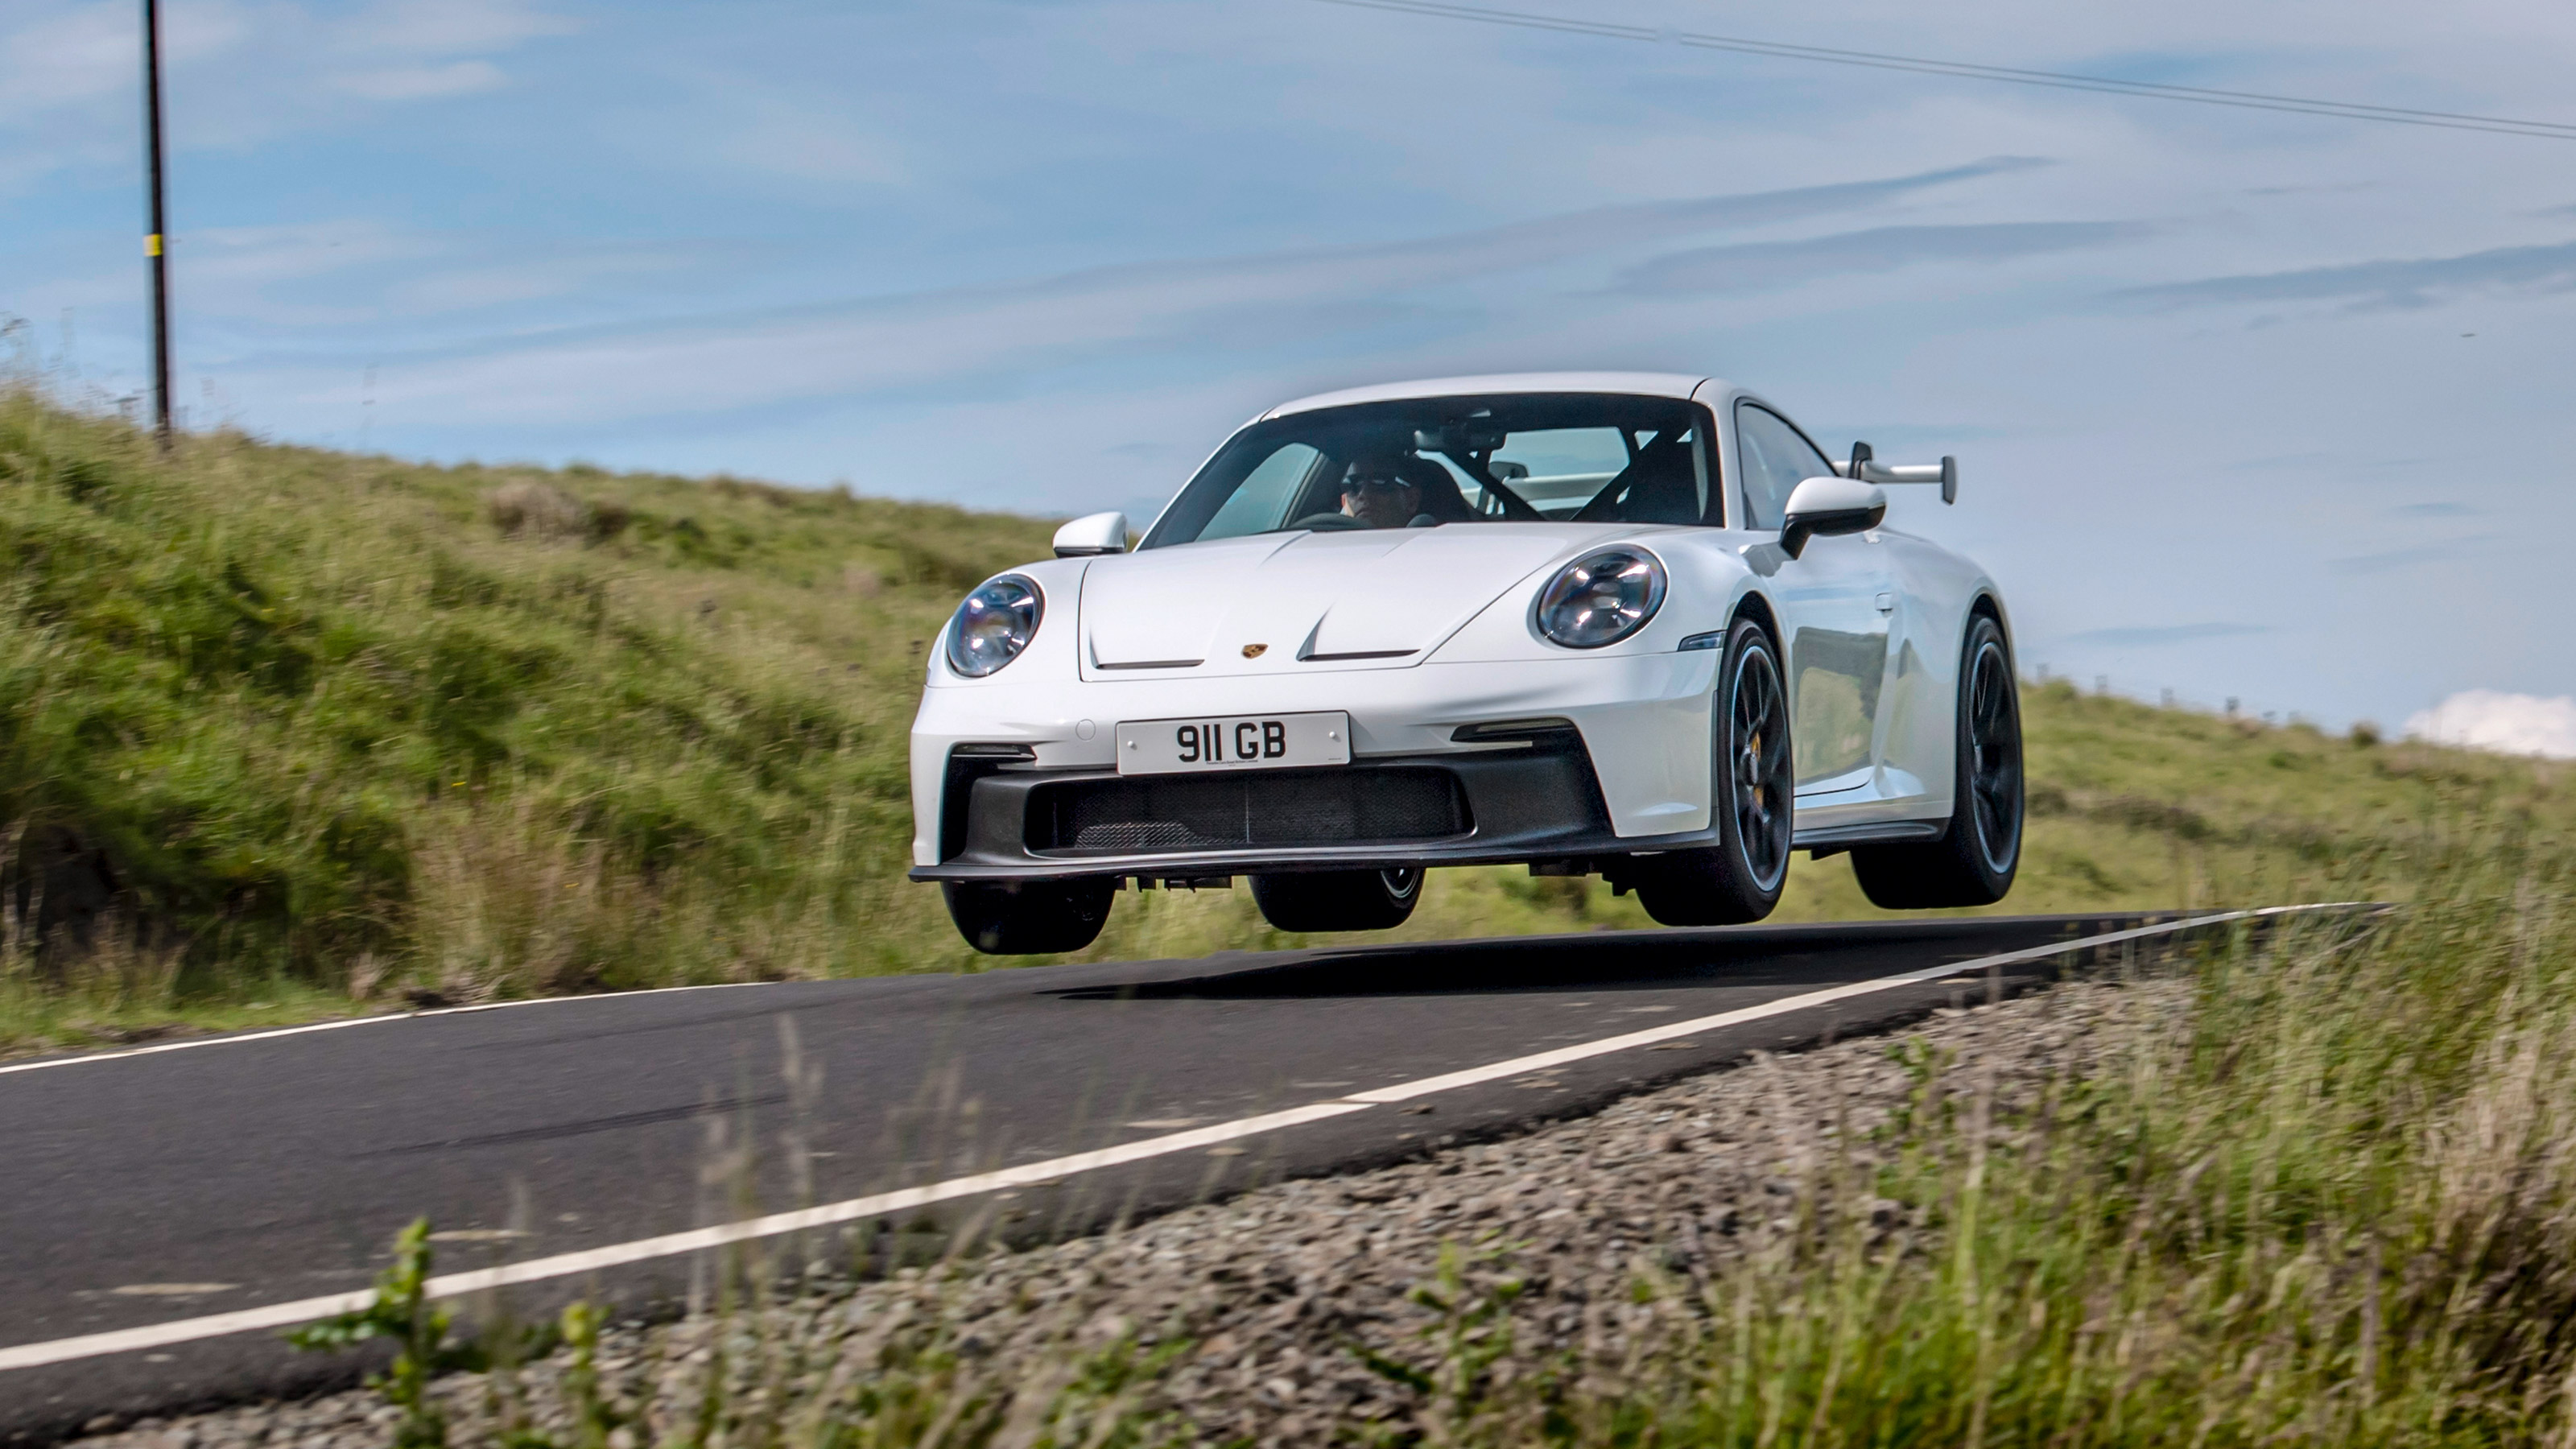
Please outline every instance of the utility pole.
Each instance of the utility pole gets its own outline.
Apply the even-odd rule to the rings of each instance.
[[[143,0],[147,141],[149,181],[149,231],[145,241],[151,276],[155,429],[160,447],[166,452],[172,439],[165,213],[165,181],[158,14],[158,0]]]

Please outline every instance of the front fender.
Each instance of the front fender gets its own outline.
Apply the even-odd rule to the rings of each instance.
[[[1001,572],[1031,579],[1039,588],[1043,610],[1037,632],[1023,653],[994,674],[978,679],[958,675],[946,663],[945,636],[954,612],[942,624],[940,634],[927,649],[925,687],[969,690],[1041,678],[1071,681],[1078,678],[1081,586],[1090,559],[1045,559]]]

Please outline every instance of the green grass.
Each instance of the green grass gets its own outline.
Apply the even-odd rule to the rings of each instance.
[[[2576,1437],[2576,946],[2570,857],[2561,841],[2535,847],[2495,820],[2503,844],[2429,865],[2441,887],[2377,931],[2312,925],[2263,946],[2212,952],[2195,973],[2188,1017],[2131,1014],[2092,1071],[2035,1082],[1994,1063],[1921,1060],[1914,1109],[1880,1133],[1890,1163],[1826,1162],[1800,1190],[1798,1226],[1779,1246],[1700,1283],[1639,1280],[1655,1325],[1602,1362],[1524,1362],[1518,1375],[1479,1378],[1447,1413],[1442,1440],[1463,1445],[2471,1445],[2564,1444]],[[1901,1203],[1914,1227],[1890,1232],[1871,1221],[1876,1195]]]
[[[427,467],[217,434],[185,437],[165,460],[130,426],[55,406],[23,386],[0,395],[0,1052],[110,1042],[174,1026],[228,1027],[404,1004],[730,980],[979,968],[929,889],[909,884],[905,738],[925,650],[966,586],[1046,550],[1044,521],[714,479],[490,466]],[[2563,826],[2571,801],[2553,767],[2408,746],[2375,746],[2084,697],[2054,686],[2028,695],[2036,819],[2014,911],[2270,901],[2315,892],[2321,879],[2404,897],[2413,884],[2365,863],[2444,839],[2466,815]],[[1635,904],[1591,883],[1468,869],[1437,873],[1401,939],[1646,925]],[[1284,944],[1239,892],[1122,895],[1093,958]],[[1782,919],[1869,915],[1844,860],[1796,866]]]
[[[269,1000],[281,1011],[430,990],[449,998],[960,965],[964,951],[938,941],[936,903],[899,880],[909,833],[902,755],[920,649],[963,587],[1044,545],[1041,523],[716,480],[415,467],[221,436],[189,438],[165,464],[129,428],[48,408],[23,393],[0,398],[0,848],[13,988],[0,1030],[23,1041],[78,1016],[113,1021]],[[495,504],[574,501],[580,526],[552,537]]]

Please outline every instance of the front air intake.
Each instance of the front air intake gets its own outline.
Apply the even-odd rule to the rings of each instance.
[[[1028,850],[1053,855],[1121,855],[1431,842],[1467,834],[1473,826],[1463,793],[1451,771],[1425,766],[1307,772],[1274,771],[1219,775],[1069,781],[1038,787],[1026,816]]]

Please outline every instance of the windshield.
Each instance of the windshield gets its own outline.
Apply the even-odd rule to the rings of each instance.
[[[1413,399],[1314,410],[1254,424],[1239,434],[1186,486],[1140,547],[1147,548],[1278,531],[1422,527],[1502,521],[1722,524],[1723,507],[1709,458],[1705,410],[1682,400],[1609,394],[1534,394]]]

